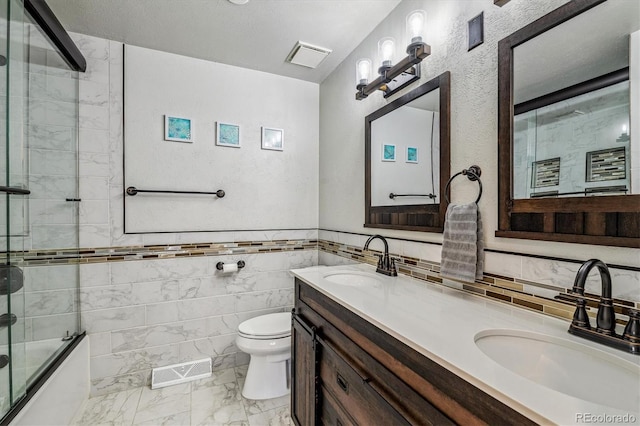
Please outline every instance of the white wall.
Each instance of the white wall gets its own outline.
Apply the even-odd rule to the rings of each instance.
[[[287,226],[272,230],[254,230],[248,220],[241,228],[191,233],[169,232],[137,234],[124,234],[124,193],[125,185],[123,163],[125,158],[124,145],[124,128],[132,124],[128,121],[124,127],[124,77],[123,72],[124,52],[122,43],[78,34],[70,34],[87,60],[88,69],[80,78],[80,122],[79,146],[80,198],[80,247],[85,248],[166,244],[182,244],[198,242],[259,241],[277,239],[313,238],[318,232],[300,228],[315,228],[317,224],[317,196],[318,188],[317,163],[317,146],[307,146],[308,150],[301,152],[294,146],[291,151],[286,151],[289,135],[285,133],[285,153],[271,152],[277,154],[297,153],[294,158],[286,157],[288,162],[279,164],[278,175],[286,175],[286,180],[304,180],[305,191],[310,194],[306,205],[302,206],[305,226],[297,229]],[[265,199],[270,194],[253,192],[247,199],[253,201],[249,209],[245,204],[232,213],[233,218],[243,217],[250,221],[255,216],[272,216],[274,228],[278,220],[266,207]],[[256,161],[238,168],[234,175],[251,176],[265,165]],[[288,167],[296,167],[297,162],[306,163],[311,172],[304,171],[304,176],[292,174]],[[250,115],[239,117],[240,123],[256,121],[265,114],[272,114],[268,107],[256,117]],[[217,147],[225,151],[249,152],[248,158],[254,158],[251,149],[241,149]],[[174,56],[174,61],[185,60],[184,65],[190,65],[190,58]],[[162,116],[153,128],[159,131],[163,129]],[[226,199],[218,201],[233,201],[233,194],[229,194]],[[268,79],[275,77],[262,73],[256,73]],[[297,205],[285,205],[292,210],[298,209]],[[143,167],[149,167],[153,160],[148,160]],[[278,76],[285,82],[294,80]],[[145,189],[136,182],[135,186]],[[249,182],[247,188],[255,183]]]
[[[314,83],[128,45],[125,50],[125,184],[142,189],[163,189],[187,191],[207,191],[226,190],[226,196],[221,199],[209,196],[154,195],[125,196],[126,232],[207,231],[213,230],[315,228],[318,221],[317,189],[318,171],[318,85]],[[164,114],[192,119],[193,143],[163,141]],[[216,121],[240,125],[241,148],[215,146]],[[261,126],[284,129],[284,151],[261,150]]]
[[[402,39],[406,15],[414,9],[422,8],[428,12],[426,42],[432,46],[432,55],[422,62],[422,82],[446,71],[451,71],[451,171],[455,173],[475,163],[482,168],[483,195],[479,205],[484,221],[486,246],[492,249],[584,260],[594,257],[602,258],[605,262],[637,266],[639,250],[622,248],[499,238],[493,236],[497,226],[497,67],[498,63],[497,44],[499,40],[563,4],[567,0],[511,1],[501,8],[494,5],[492,0],[454,1],[422,0],[404,0],[351,54],[320,86],[320,228],[370,234],[378,232],[364,227],[364,117],[415,87],[416,83],[386,100],[379,94],[375,94],[362,101],[355,101],[354,65],[357,59],[363,57],[376,58],[377,41],[386,35]],[[467,53],[467,21],[483,11],[485,19],[485,43]],[[476,198],[478,187],[463,179],[458,179],[451,184],[452,203],[467,202]],[[442,241],[442,234],[384,230],[382,235],[434,242]]]

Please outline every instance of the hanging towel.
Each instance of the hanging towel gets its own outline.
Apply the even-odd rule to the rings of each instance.
[[[450,204],[447,209],[444,228],[440,276],[468,282],[472,282],[483,277],[484,256],[483,233],[481,217],[476,203],[458,205]]]

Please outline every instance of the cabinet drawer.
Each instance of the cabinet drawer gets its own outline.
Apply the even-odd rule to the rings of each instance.
[[[329,391],[325,388],[321,386],[321,394],[322,406],[320,424],[330,426],[356,426],[356,424],[344,410]]]
[[[349,410],[350,415],[359,423],[364,425],[385,424],[409,424],[386,400],[377,393],[369,383],[370,379],[357,371],[327,343],[323,341],[320,365],[320,376],[322,385],[335,399],[341,406]]]

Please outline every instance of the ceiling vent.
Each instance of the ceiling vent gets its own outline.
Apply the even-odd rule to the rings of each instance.
[[[316,68],[332,51],[332,50],[298,41],[287,57],[285,61],[298,65],[304,66],[310,68]]]

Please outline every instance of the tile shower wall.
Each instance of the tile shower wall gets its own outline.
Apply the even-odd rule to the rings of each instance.
[[[30,188],[30,196],[12,199],[11,234],[16,237],[11,240],[10,248],[14,251],[77,246],[77,205],[64,200],[77,197],[76,173],[78,165],[77,151],[78,131],[78,73],[71,71],[35,25],[16,25],[16,39],[25,41],[25,64],[12,63],[10,89],[12,101],[10,115],[12,119],[10,127],[12,145],[10,151],[10,185]],[[74,330],[77,316],[77,302],[75,290],[77,267],[71,266],[48,268],[29,267],[18,263],[24,274],[24,287],[12,296],[12,311],[19,319],[12,333],[12,342],[43,340],[63,337],[63,330]],[[7,298],[0,298],[0,312],[7,312]],[[60,279],[50,280],[58,273],[62,274]]]
[[[317,216],[309,216],[309,229],[147,234],[124,234],[123,197],[123,47],[121,43],[78,34],[70,34],[87,59],[88,69],[79,82],[81,99],[79,144],[80,154],[80,243],[80,265],[82,327],[87,331],[90,341],[91,395],[99,395],[149,384],[151,368],[212,356],[215,370],[248,363],[248,358],[235,347],[236,326],[243,320],[260,314],[291,309],[293,282],[287,270],[317,264]],[[256,249],[240,255],[232,248],[214,253],[183,253],[178,246],[195,243],[228,243],[232,246],[282,246],[300,241],[314,241],[313,246],[299,250],[273,251]],[[218,261],[234,262],[240,259],[246,261],[246,267],[235,274],[223,275],[214,267]],[[238,211],[238,215],[249,217],[261,213],[258,204],[250,212]],[[308,191],[317,193],[317,185],[308,180]],[[137,253],[141,250],[160,251],[161,255]],[[94,256],[82,254],[100,248]],[[60,266],[41,266],[43,274],[46,269]]]
[[[25,130],[29,154],[29,188],[31,192],[29,199],[29,236],[26,240],[25,249],[41,249],[76,246],[78,237],[77,222],[77,204],[65,201],[66,198],[76,198],[78,191],[76,176],[78,169],[78,158],[77,147],[79,126],[78,115],[82,104],[86,103],[86,99],[78,99],[80,74],[70,70],[58,53],[51,47],[37,28],[30,26],[29,38],[28,107],[28,125]]]

